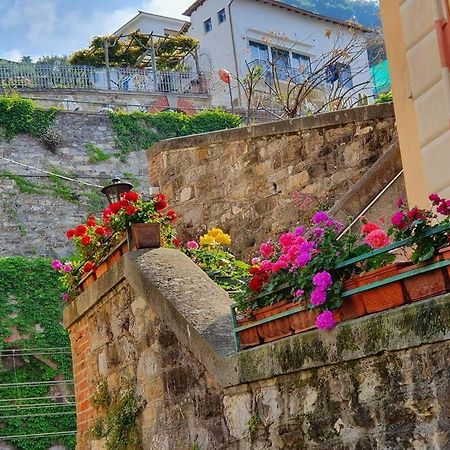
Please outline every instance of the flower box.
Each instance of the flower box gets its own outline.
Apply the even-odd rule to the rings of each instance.
[[[306,309],[295,313],[289,316],[290,325],[295,335],[296,334],[316,328],[315,324],[315,320],[317,316],[317,311]],[[291,308],[301,306],[297,303],[291,303]]]
[[[293,334],[290,324],[289,317],[281,317],[257,326],[258,332],[264,342],[270,342]],[[266,318],[288,311],[291,307],[291,303],[285,300],[283,300],[274,304],[254,311],[254,316],[257,321]]]
[[[159,248],[161,244],[160,235],[160,223],[136,223],[131,225],[127,233],[129,249],[132,250],[147,248]]]
[[[405,303],[406,298],[403,282],[399,280],[361,292],[363,303],[367,313],[373,313],[399,306]],[[407,266],[411,267],[409,263],[394,263],[369,272],[363,275],[356,277],[355,280],[360,287],[400,274],[401,269]]]
[[[245,330],[240,331],[239,333],[240,347],[245,348],[256,346],[261,343],[261,339],[258,333],[257,327],[253,327]],[[241,319],[237,319],[237,326],[244,326],[249,324],[254,321],[246,317]]]

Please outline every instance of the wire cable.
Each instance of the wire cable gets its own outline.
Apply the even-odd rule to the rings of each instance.
[[[9,388],[19,386],[28,386],[26,387],[35,386],[49,385],[68,384],[72,384],[74,380],[54,380],[50,381],[29,382],[13,383],[8,383],[0,384],[0,389],[3,388]]]
[[[71,398],[76,396],[72,394],[68,394],[70,395],[57,395],[53,396],[35,397],[24,397],[16,398],[0,399],[0,402],[4,403],[7,402],[20,401],[24,400],[23,401],[27,400],[28,401],[35,400],[39,400],[50,399],[54,400],[62,398]]]
[[[67,431],[63,432],[55,432],[36,434],[19,435],[7,436],[0,436],[0,440],[14,439],[33,438],[47,437],[58,436],[71,435],[75,435],[77,431]]]
[[[74,415],[76,414],[75,410],[73,411],[67,412],[47,413],[43,413],[29,414],[21,415],[1,416],[0,414],[0,420],[13,419],[21,418],[38,417],[49,417],[53,416],[70,415]]]
[[[1,159],[10,163],[14,164],[43,173],[63,179],[67,181],[73,182],[92,187],[101,188],[103,188],[103,186],[90,183],[68,177],[48,171],[41,169],[16,161],[0,156],[0,160]]]
[[[73,402],[66,402],[62,403],[52,403],[30,404],[22,404],[16,405],[10,404],[2,406],[0,406],[0,412],[6,409],[32,409],[51,408],[55,408],[62,407],[63,408],[75,405],[77,403]]]

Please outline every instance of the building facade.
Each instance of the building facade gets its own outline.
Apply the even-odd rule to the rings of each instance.
[[[220,68],[224,68],[237,78],[242,79],[252,64],[275,61],[284,77],[288,78],[290,74],[289,70],[306,70],[318,60],[338,46],[343,47],[352,40],[364,43],[368,30],[357,26],[312,13],[271,0],[197,0],[183,13],[192,20],[188,33],[200,41],[200,58],[203,68],[212,74],[210,85],[213,90],[213,103],[219,106],[229,106],[230,100],[228,88],[218,81],[217,72]],[[370,79],[368,65],[367,52],[363,52],[358,58],[347,65],[342,64],[336,77],[338,83],[360,85]],[[232,86],[233,101],[237,106],[244,103],[244,92],[235,82]],[[360,92],[371,95],[371,90],[368,86]]]

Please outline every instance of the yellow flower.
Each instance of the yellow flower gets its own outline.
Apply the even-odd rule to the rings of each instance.
[[[206,234],[202,236],[201,236],[199,240],[200,246],[203,247],[215,244],[216,243],[215,239],[207,234]]]
[[[231,239],[230,235],[227,234],[222,232],[223,233],[218,234],[215,236],[215,240],[220,244],[225,246],[229,246],[231,243]]]
[[[217,235],[222,234],[223,234],[223,231],[219,228],[215,227],[217,228],[211,228],[213,229],[209,230],[207,234],[212,237],[215,238]]]

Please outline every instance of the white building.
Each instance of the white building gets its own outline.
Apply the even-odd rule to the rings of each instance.
[[[276,64],[289,70],[307,66],[336,47],[336,38],[342,42],[349,41],[355,37],[365,43],[365,34],[368,30],[356,25],[315,14],[274,0],[197,0],[183,13],[192,19],[188,34],[200,41],[200,61],[205,71],[209,71],[213,74],[213,104],[226,106],[230,104],[226,85],[214,82],[214,77],[219,68],[223,68],[239,78],[243,78],[248,71],[248,65],[258,61],[277,60]],[[365,51],[358,59],[347,66],[340,64],[337,83],[351,83],[357,85],[370,79],[367,56]],[[242,90],[236,83],[233,87],[234,104],[243,106],[244,100]],[[371,89],[366,89],[365,94],[371,94]]]
[[[142,33],[146,34],[150,34],[152,33],[157,36],[164,36],[172,34],[184,33],[189,28],[190,22],[174,18],[148,13],[149,12],[139,11],[138,14],[112,34],[116,36],[125,35],[131,32],[138,30]]]

